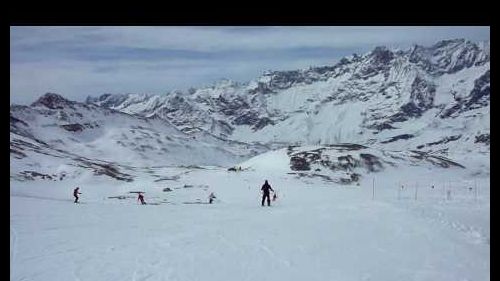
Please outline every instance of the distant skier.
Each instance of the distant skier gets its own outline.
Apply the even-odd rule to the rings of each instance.
[[[214,200],[216,197],[212,191],[209,196],[209,204],[212,204]]]
[[[138,193],[138,201],[140,201],[142,205],[144,205],[147,203],[144,201],[144,197],[142,193]]]
[[[78,203],[79,196],[77,195],[81,194],[83,194],[79,192],[79,187],[76,187],[73,192],[73,194],[75,198],[75,199],[74,203]]]
[[[270,190],[274,192],[274,191],[270,185],[269,184],[267,180],[265,180],[265,182],[261,189],[263,192],[262,198],[261,205],[264,206],[264,203],[267,197],[267,205],[270,206]]]

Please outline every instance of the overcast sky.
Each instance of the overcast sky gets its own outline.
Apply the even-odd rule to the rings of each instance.
[[[354,53],[363,54],[380,45],[396,48],[405,49],[413,44],[430,45],[442,39],[464,38],[473,41],[490,40],[490,27],[485,27],[10,27],[10,103],[29,104],[45,92],[54,92],[74,100],[82,101],[89,95],[95,96],[105,93],[142,93],[163,94],[175,89],[185,90],[190,87],[198,87],[211,84],[217,80],[224,78],[245,82],[255,78],[267,70],[290,70],[320,65],[333,64],[343,57]]]

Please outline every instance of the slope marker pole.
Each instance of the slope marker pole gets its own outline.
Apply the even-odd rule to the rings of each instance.
[[[477,202],[478,192],[477,187],[477,183],[475,178],[474,181],[474,188],[475,198],[475,202]]]
[[[446,183],[444,180],[442,183],[443,197],[446,198]]]
[[[375,178],[373,178],[372,183],[372,200],[374,200],[375,194]]]
[[[397,186],[398,192],[398,200],[400,200],[400,197],[401,189],[400,187],[401,185],[399,181]]]
[[[415,200],[417,200],[418,186],[418,181],[416,181],[415,186]]]

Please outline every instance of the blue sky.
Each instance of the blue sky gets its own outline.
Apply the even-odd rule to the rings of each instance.
[[[440,40],[459,38],[477,41],[490,39],[490,27],[289,27],[235,27],[10,27],[10,103],[29,104],[45,92],[55,92],[74,100],[83,101],[89,94],[94,96],[106,93],[142,93],[163,94],[176,89],[184,90],[188,88],[205,86],[223,78],[244,82],[255,78],[267,70],[289,70],[319,65],[333,64],[343,57],[354,53],[363,54],[380,45],[396,48],[405,49],[414,44],[431,45]]]

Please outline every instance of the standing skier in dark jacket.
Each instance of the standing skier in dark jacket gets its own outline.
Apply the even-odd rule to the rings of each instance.
[[[269,184],[267,180],[265,180],[265,182],[261,189],[263,192],[261,205],[264,206],[265,199],[267,198],[267,205],[270,206],[270,190],[274,192],[274,191]]]

